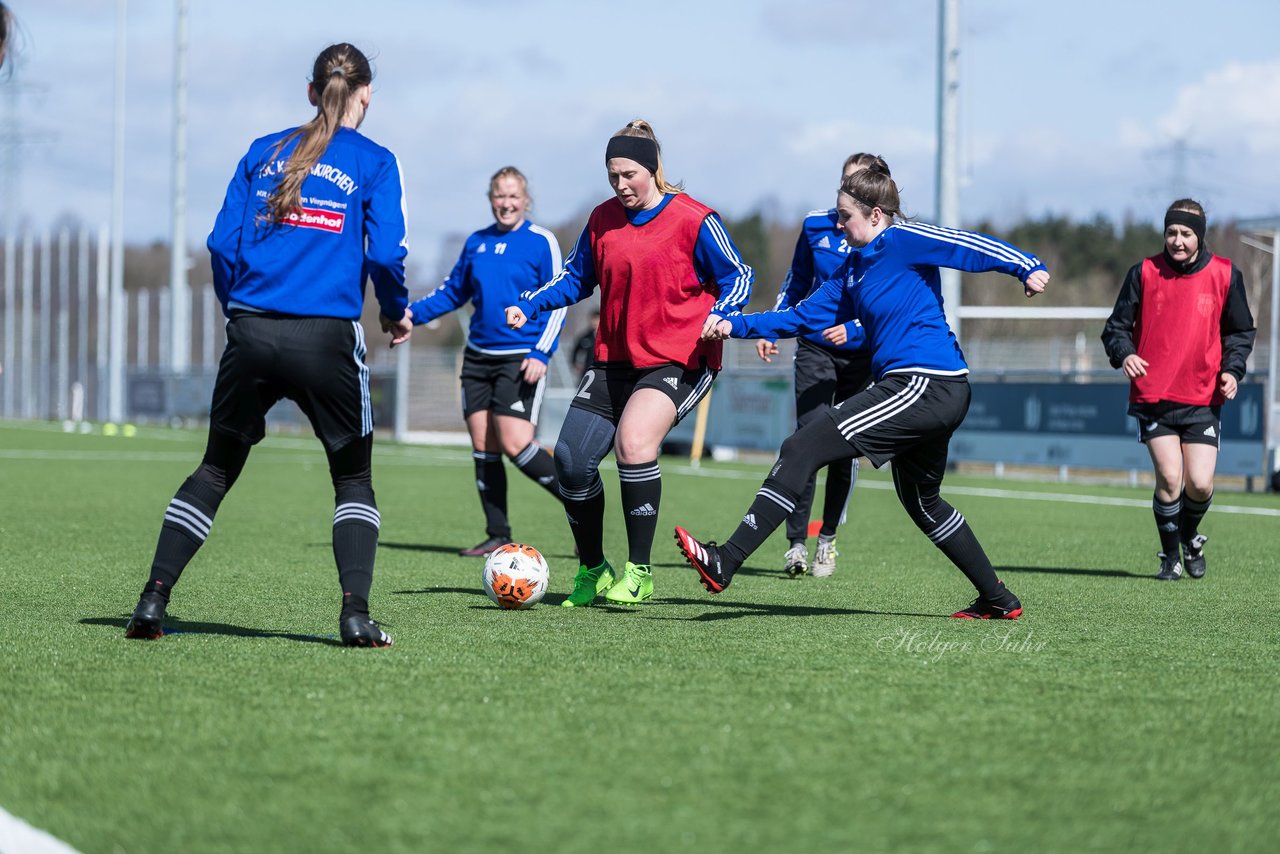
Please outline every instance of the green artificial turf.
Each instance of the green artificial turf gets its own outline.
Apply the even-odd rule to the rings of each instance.
[[[832,579],[784,578],[780,533],[755,554],[723,595],[709,598],[680,558],[669,533],[678,522],[704,538],[726,539],[767,471],[764,465],[706,463],[698,470],[666,457],[652,603],[635,609],[560,609],[577,565],[562,510],[509,466],[514,537],[542,549],[551,566],[551,593],[531,612],[499,611],[480,589],[481,561],[454,554],[484,537],[468,449],[376,445],[374,478],[383,523],[371,608],[397,642],[391,650],[349,650],[336,643],[339,592],[329,542],[333,503],[324,456],[312,438],[272,435],[256,451],[217,516],[212,535],[172,595],[168,636],[156,642],[125,641],[122,630],[144,581],[165,505],[203,452],[203,433],[144,429],[134,438],[65,434],[49,424],[0,424],[0,808],[86,852],[345,851],[1182,851],[1271,850],[1280,832],[1280,608],[1275,557],[1280,531],[1276,496],[1220,494],[1206,522],[1208,577],[1158,584],[1149,491],[949,477],[943,493],[968,519],[1027,614],[1016,623],[953,621],[946,616],[973,598],[970,586],[901,512],[886,474],[865,467],[839,540],[839,570]],[[606,468],[606,547],[615,567],[627,559],[615,472]]]

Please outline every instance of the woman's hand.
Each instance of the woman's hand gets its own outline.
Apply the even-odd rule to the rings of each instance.
[[[705,321],[701,336],[702,340],[725,340],[730,337],[731,325],[728,321],[715,314],[710,314]]]
[[[528,384],[533,385],[537,384],[547,374],[547,364],[539,359],[528,357],[523,360],[521,370],[524,381]]]
[[[771,356],[779,354],[779,349],[776,342],[763,339],[758,339],[756,343],[756,351],[759,358],[766,363],[771,363]]]
[[[522,310],[517,306],[510,306],[506,308],[506,321],[509,328],[515,329],[519,329],[527,322],[527,318]]]
[[[1050,275],[1047,270],[1042,269],[1034,271],[1030,274],[1024,283],[1024,293],[1027,298],[1031,298],[1040,293],[1043,293],[1050,279]]]
[[[403,317],[395,322],[385,315],[379,314],[380,327],[382,331],[391,335],[390,347],[394,347],[409,339],[413,329],[412,312],[406,307]]]
[[[1238,390],[1238,382],[1234,375],[1223,371],[1220,375],[1219,389],[1223,396],[1228,400],[1234,399]]]
[[[845,324],[840,324],[824,330],[822,333],[822,337],[831,344],[835,346],[841,346],[848,342],[848,336]]]
[[[1146,369],[1149,363],[1136,354],[1131,354],[1124,359],[1121,367],[1125,374],[1130,379],[1135,379],[1146,375]]]

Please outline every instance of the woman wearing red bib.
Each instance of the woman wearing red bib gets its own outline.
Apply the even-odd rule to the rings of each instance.
[[[1133,266],[1128,273],[1101,337],[1111,363],[1131,380],[1129,413],[1139,420],[1139,440],[1146,444],[1154,466],[1156,481],[1153,508],[1161,546],[1159,580],[1177,581],[1185,571],[1195,579],[1205,575],[1204,544],[1208,538],[1197,530],[1210,505],[1220,437],[1220,413],[1223,402],[1234,398],[1256,335],[1241,272],[1227,259],[1212,255],[1205,244],[1206,214],[1198,202],[1182,198],[1171,205],[1165,215],[1164,251]]]
[[[647,121],[635,120],[610,138],[604,157],[614,197],[596,207],[560,273],[535,293],[507,309],[507,322],[515,329],[539,314],[579,302],[600,288],[600,316],[592,362],[583,376],[555,446],[555,462],[562,495],[581,561],[566,607],[588,606],[602,593],[611,603],[632,605],[648,600],[653,594],[650,556],[661,496],[660,447],[668,432],[706,396],[721,365],[721,342],[701,340],[709,315],[739,311],[749,299],[754,272],[744,263],[716,213],[666,180],[657,139]],[[630,556],[620,577],[603,556],[604,494],[597,467],[612,448],[616,456]]]

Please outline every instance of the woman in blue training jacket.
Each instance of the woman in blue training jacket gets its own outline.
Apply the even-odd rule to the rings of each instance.
[[[725,317],[708,330],[709,337],[786,337],[822,329],[858,317],[871,345],[874,385],[829,409],[827,417],[814,420],[784,441],[777,461],[735,533],[722,545],[699,541],[681,526],[675,529],[677,543],[710,593],[721,593],[746,559],[792,511],[806,481],[818,467],[849,456],[866,456],[877,468],[890,460],[898,497],[912,520],[967,577],[979,593],[972,604],[951,616],[969,619],[1015,619],[1023,613],[1020,600],[997,579],[990,562],[963,516],[940,497],[950,437],[962,422],[969,405],[968,367],[944,316],[938,268],[1003,272],[1020,280],[1028,297],[1043,291],[1050,277],[1040,260],[987,235],[911,222],[894,222],[901,210],[897,187],[885,171],[872,166],[845,179],[837,199],[839,221],[854,252],[839,274],[791,310]]]
[[[794,359],[794,390],[798,430],[830,406],[864,389],[871,381],[871,357],[861,325],[854,319],[798,338]],[[809,572],[816,578],[834,575],[838,553],[835,547],[837,528],[842,522],[858,476],[858,459],[837,460],[827,467],[822,515],[812,567],[808,561],[807,539],[816,478],[811,477],[785,524],[789,547],[784,555],[784,573],[795,578]],[[804,218],[791,263],[773,310],[784,310],[798,303],[835,274],[853,251],[842,233],[836,209],[813,211]],[[842,180],[860,169],[875,165],[889,174],[889,168],[881,157],[863,152],[850,155],[842,166]],[[780,351],[772,339],[757,339],[756,348],[758,356],[767,363]]]
[[[339,625],[344,645],[383,648],[393,641],[369,615],[368,606],[380,520],[371,483],[372,413],[361,316],[367,277],[374,283],[383,331],[391,334],[392,347],[411,335],[404,275],[406,236],[401,174],[396,156],[357,132],[370,103],[372,72],[365,56],[350,44],[334,44],[316,58],[307,94],[318,113],[308,124],[256,139],[238,165],[208,241],[215,289],[227,318],[227,340],[213,391],[207,447],[201,465],[183,483],[167,507],[148,581],[125,632],[128,638],[159,639],[171,590],[210,532],[218,506],[239,475],[253,446],[264,437],[266,412],[283,397],[293,400],[309,419],[326,452],[335,495],[331,542],[343,593]]]
[[[472,443],[477,487],[486,522],[486,539],[458,553],[463,556],[484,556],[512,539],[507,512],[507,482],[503,454],[509,457],[521,472],[560,499],[554,460],[534,439],[549,360],[556,351],[566,309],[556,310],[516,331],[507,326],[505,308],[552,279],[561,270],[561,254],[555,234],[525,218],[531,203],[525,176],[513,166],[503,167],[491,177],[488,196],[495,222],[469,236],[451,273],[440,286],[408,307],[414,325],[426,323],[471,301],[473,307],[461,375],[463,413]]]

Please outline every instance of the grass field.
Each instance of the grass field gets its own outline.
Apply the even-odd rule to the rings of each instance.
[[[834,578],[789,580],[780,575],[781,536],[757,553],[723,596],[707,597],[669,539],[675,522],[716,540],[729,535],[765,473],[765,465],[706,464],[698,473],[667,457],[653,604],[635,610],[559,609],[576,565],[564,516],[536,486],[511,473],[514,534],[542,549],[552,565],[551,594],[531,612],[497,610],[480,591],[480,561],[453,555],[483,535],[468,450],[378,445],[374,478],[383,524],[371,609],[397,639],[393,650],[347,650],[336,643],[338,588],[329,543],[332,501],[324,458],[315,440],[275,436],[259,447],[173,597],[169,635],[157,642],[125,641],[122,630],[145,578],[164,506],[203,450],[203,433],[144,429],[133,439],[63,434],[51,425],[0,423],[0,807],[85,852],[330,851],[1185,851],[1275,850],[1280,830],[1280,594],[1276,570],[1280,501],[1273,495],[1220,494],[1207,520],[1209,572],[1205,580],[1158,584],[1149,490],[952,478],[944,486],[1028,611],[1017,623],[972,623],[945,618],[972,598],[971,588],[900,511],[885,473],[863,469]],[[626,558],[613,469],[607,471],[608,553],[618,566]]]

